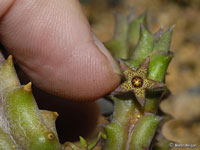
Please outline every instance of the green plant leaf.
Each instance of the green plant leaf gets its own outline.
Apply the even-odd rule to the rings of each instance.
[[[87,143],[85,139],[81,136],[79,136],[80,142],[83,149],[85,149],[87,147]]]

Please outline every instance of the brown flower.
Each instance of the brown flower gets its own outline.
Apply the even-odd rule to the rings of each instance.
[[[150,59],[148,56],[144,61],[138,68],[136,71],[128,66],[122,61],[120,61],[120,65],[121,67],[126,80],[126,81],[121,84],[114,92],[115,93],[122,93],[132,91],[135,95],[138,101],[141,105],[143,107],[145,103],[145,93],[146,89],[151,89],[161,87],[165,86],[163,85],[165,84],[147,78],[148,68],[150,60]]]

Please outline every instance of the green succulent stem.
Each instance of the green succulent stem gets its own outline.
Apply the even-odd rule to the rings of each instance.
[[[9,56],[7,60],[2,61],[0,68],[0,128],[0,150],[10,149],[13,150],[62,150],[62,147],[59,142],[55,126],[55,121],[58,115],[57,113],[48,111],[40,111],[38,107],[32,94],[31,83],[29,83],[26,85],[21,85],[18,78],[14,67],[13,60],[12,56]]]
[[[135,48],[140,37],[140,24],[144,25],[145,27],[146,23],[146,13],[143,14],[137,18],[131,21],[130,25],[129,26],[128,39],[128,43],[130,43],[129,46],[129,56],[131,56],[132,55]]]
[[[161,119],[157,114],[159,103],[163,96],[168,91],[167,87],[160,88],[156,90],[146,90],[143,85],[141,90],[146,91],[145,96],[144,107],[139,104],[137,95],[128,93],[123,95],[110,95],[110,97],[114,103],[114,111],[111,122],[104,126],[106,134],[100,133],[97,138],[92,144],[88,145],[84,138],[80,137],[81,148],[77,147],[68,141],[62,146],[60,145],[57,134],[55,125],[55,121],[58,115],[57,113],[43,110],[39,110],[31,91],[31,83],[24,86],[21,85],[17,76],[11,55],[6,61],[0,51],[0,134],[0,150],[37,150],[62,150],[65,146],[69,146],[74,150],[93,150],[101,137],[106,138],[105,150],[146,150],[150,148],[152,140],[160,123]],[[173,55],[169,50],[170,46],[173,27],[172,27],[165,32],[161,29],[155,34],[150,33],[146,27],[146,15],[144,14],[137,18],[131,20],[130,17],[135,15],[131,14],[127,18],[127,16],[117,13],[116,16],[116,24],[113,39],[105,43],[105,45],[116,59],[123,59],[125,63],[133,70],[137,70],[143,61],[150,58],[147,68],[142,68],[147,72],[143,78],[150,80],[153,82],[165,82],[165,78],[168,66],[172,59]],[[135,78],[131,76],[130,83]]]
[[[146,90],[146,99],[145,103],[144,108],[141,108],[134,95],[129,94],[121,95],[111,95],[110,97],[114,103],[114,109],[112,121],[105,128],[107,135],[106,150],[145,150],[149,149],[153,138],[161,120],[161,117],[157,116],[157,112],[160,101],[164,93],[168,90],[166,86],[157,90]],[[111,43],[116,40],[116,36],[110,41],[106,43],[106,47],[110,50],[114,57],[118,59],[123,59],[127,65],[135,70],[139,67],[144,60],[149,56],[150,60],[148,67],[148,71],[147,78],[159,82],[165,82],[165,77],[168,66],[171,61],[173,55],[169,50],[170,48],[171,38],[173,27],[165,32],[161,28],[157,33],[153,34],[149,32],[145,26],[146,24],[146,15],[142,15],[131,22],[126,20],[128,18],[124,17],[121,23],[123,27],[116,25],[117,38],[122,39],[120,42],[124,44],[124,48],[122,50],[120,44],[115,43],[115,45],[107,45],[107,43]],[[116,24],[119,22],[117,19]],[[126,27],[126,30],[123,29]]]
[[[19,148],[14,141],[11,136],[0,128],[0,150],[19,150]]]
[[[150,114],[146,114],[148,115],[145,115],[138,120],[134,127],[134,129],[131,136],[131,140],[129,150],[148,150],[154,135],[158,126],[160,122],[161,118],[155,115]]]
[[[126,118],[128,118],[132,119],[129,117],[131,117],[135,110],[135,105],[133,100],[129,99],[124,99],[122,102],[119,97],[113,96],[111,97],[114,103],[114,110],[115,110],[113,114],[113,120],[115,120],[121,124],[123,126],[127,126],[129,122],[129,119]]]
[[[133,115],[135,111],[135,105],[134,101],[128,98],[124,97],[111,96],[112,101],[113,99],[114,105],[114,110],[112,122],[108,125],[105,128],[107,135],[107,139],[106,150],[111,150],[115,149],[118,150],[122,150],[126,148],[127,143],[127,139],[129,135],[127,131],[127,130],[132,124],[133,119],[137,120],[136,119],[137,116],[136,115],[134,119],[133,116]],[[123,100],[123,101],[121,100],[122,98]]]
[[[127,16],[123,15],[119,13],[116,13],[115,15],[115,19],[117,23],[115,25],[115,29],[114,33],[113,38],[112,40],[105,43],[104,43],[105,45],[110,51],[113,56],[113,57],[118,58],[122,58],[126,59],[128,56],[128,46],[126,40],[127,42],[128,28],[128,21]]]
[[[155,114],[157,113],[158,108],[160,100],[160,95],[155,95],[157,96],[147,96],[146,99],[146,104],[145,102],[144,110],[145,112],[149,112]]]
[[[115,122],[112,122],[105,127],[106,135],[107,133],[107,138],[105,148],[107,150],[114,150],[112,149],[119,150],[124,150],[126,146],[127,133],[124,129],[119,123],[114,121]]]

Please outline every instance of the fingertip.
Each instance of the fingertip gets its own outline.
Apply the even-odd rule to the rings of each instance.
[[[110,92],[117,87],[120,81],[120,71],[116,63],[110,54],[101,49],[93,39],[89,25],[80,8],[78,1],[70,0],[67,1],[63,0],[59,1],[49,0],[39,0],[41,1],[34,0],[30,1],[22,0],[18,0],[4,18],[0,26],[0,37],[3,44],[14,56],[17,62],[26,73],[34,84],[38,87],[50,93],[72,100],[90,101],[95,100]]]

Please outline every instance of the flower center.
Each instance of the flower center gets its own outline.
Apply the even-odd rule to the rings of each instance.
[[[132,80],[132,83],[134,87],[142,87],[143,83],[143,79],[140,77],[139,76],[135,76]]]

